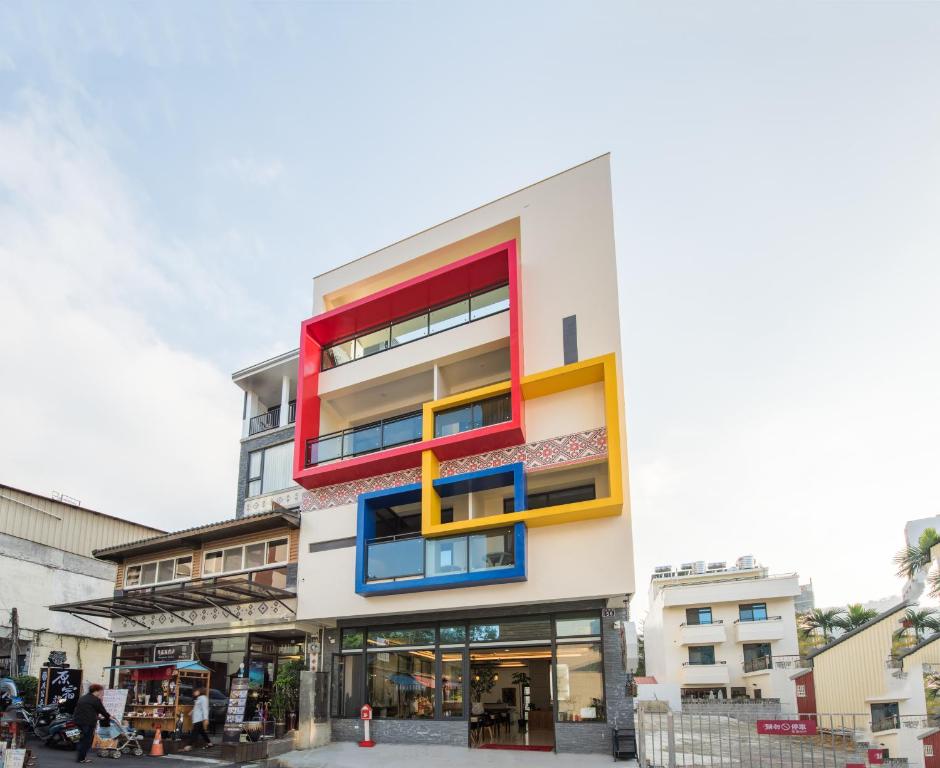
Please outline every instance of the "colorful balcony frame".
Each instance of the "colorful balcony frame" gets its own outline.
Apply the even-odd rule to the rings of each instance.
[[[443,458],[457,458],[524,442],[521,378],[522,343],[518,254],[515,240],[511,240],[309,319],[302,324],[301,332],[294,458],[294,481],[308,489],[421,466],[422,451],[434,447]],[[349,336],[503,280],[507,281],[509,289],[510,379],[505,385],[511,396],[512,418],[506,422],[436,439],[425,437],[424,441],[323,465],[306,467],[306,442],[319,436],[320,398],[318,391],[322,348]]]
[[[531,510],[518,506],[515,512],[495,517],[486,517],[448,523],[441,523],[441,497],[435,490],[440,482],[440,457],[432,447],[422,452],[422,536],[435,537],[470,532],[510,523],[523,522],[530,527],[549,525],[620,515],[623,508],[623,490],[619,401],[615,354],[612,353],[524,377],[521,384],[522,398],[529,400],[596,383],[603,383],[605,417],[608,440],[608,465],[609,495],[598,499]],[[425,405],[424,423],[425,435],[429,424],[428,413],[437,409],[439,402]],[[478,391],[466,393],[467,397],[480,396]]]
[[[367,577],[368,542],[375,537],[375,521],[373,513],[374,508],[414,503],[421,499],[422,484],[414,484],[361,494],[358,500],[358,522],[357,527],[355,589],[358,595],[371,596],[516,582],[526,580],[526,525],[522,522],[512,523],[513,532],[514,562],[512,566],[481,571],[402,579],[397,581],[368,582]],[[524,468],[520,462],[500,467],[438,479],[435,483],[435,494],[438,498],[508,486],[513,487],[514,509],[523,511],[526,501],[526,492]],[[494,515],[498,527],[506,527],[510,522],[507,515]]]

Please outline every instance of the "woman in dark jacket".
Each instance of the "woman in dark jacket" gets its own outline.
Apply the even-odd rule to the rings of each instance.
[[[78,699],[73,714],[73,719],[81,731],[81,737],[77,749],[77,763],[91,763],[87,756],[93,742],[96,726],[99,719],[106,725],[110,725],[110,716],[103,706],[102,700],[104,693],[103,685],[93,684],[89,688],[88,693]]]

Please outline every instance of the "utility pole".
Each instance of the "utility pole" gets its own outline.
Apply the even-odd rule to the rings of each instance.
[[[19,674],[18,657],[18,638],[19,633],[18,612],[15,606],[11,611],[11,633],[10,637],[11,645],[10,649],[11,659],[10,676],[14,677]]]

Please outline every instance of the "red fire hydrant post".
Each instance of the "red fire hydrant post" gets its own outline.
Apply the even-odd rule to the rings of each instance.
[[[364,728],[364,739],[358,743],[360,747],[375,747],[375,742],[371,740],[370,733],[370,724],[372,717],[372,707],[368,704],[364,704],[360,710],[360,719],[362,720]]]

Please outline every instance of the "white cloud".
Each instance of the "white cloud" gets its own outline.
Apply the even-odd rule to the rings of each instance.
[[[227,170],[236,178],[246,184],[257,186],[266,187],[275,183],[283,176],[284,168],[280,160],[276,159],[264,159],[245,157],[232,157],[228,163]]]
[[[14,61],[10,54],[0,50],[0,72],[11,72],[16,70]]]
[[[0,367],[3,393],[0,408],[0,481],[40,492],[58,490],[81,499],[86,506],[165,528],[185,527],[233,515],[239,427],[240,398],[227,375],[212,364],[166,342],[140,307],[178,307],[198,296],[167,264],[185,257],[153,233],[123,179],[94,135],[73,113],[49,108],[43,101],[31,97],[17,114],[0,118],[0,278]]]

